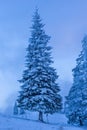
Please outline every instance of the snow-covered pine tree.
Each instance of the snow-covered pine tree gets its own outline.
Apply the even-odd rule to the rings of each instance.
[[[66,98],[65,107],[65,111],[66,115],[68,118],[69,123],[83,125],[84,122],[87,117],[87,35],[83,38],[82,43],[82,50],[79,56],[76,61],[77,65],[76,66],[72,71],[73,71],[73,84],[71,88],[67,97]]]
[[[46,113],[52,113],[60,111],[62,107],[61,101],[62,99],[60,95],[59,94],[60,89],[56,81],[58,78],[57,74],[55,70],[51,65],[53,63],[51,55],[51,49],[53,49],[49,46],[48,45],[50,38],[47,34],[46,36],[44,29],[43,30],[44,24],[42,24],[42,21],[38,12],[38,9],[36,9],[36,10],[33,17],[33,24],[31,28],[31,37],[29,40],[29,44],[27,49],[26,64],[26,68],[23,73],[23,77],[21,81],[20,79],[21,87],[21,89],[20,94],[18,98],[18,106],[26,110],[35,111],[39,112],[39,120],[42,121],[43,121],[43,114]]]

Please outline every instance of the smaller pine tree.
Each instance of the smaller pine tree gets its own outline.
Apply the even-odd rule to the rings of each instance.
[[[72,71],[73,71],[73,84],[71,88],[67,97],[66,96],[65,108],[65,112],[68,119],[68,122],[72,124],[76,124],[83,125],[84,121],[87,119],[87,36],[85,36],[82,42],[82,50],[79,56],[76,61],[77,65],[76,66]]]

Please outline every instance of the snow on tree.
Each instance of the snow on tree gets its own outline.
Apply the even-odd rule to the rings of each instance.
[[[67,97],[66,98],[65,107],[65,111],[67,118],[68,116],[69,123],[76,124],[84,125],[83,124],[84,122],[87,117],[87,35],[83,38],[82,43],[82,50],[79,56],[76,61],[77,65],[76,66],[72,71],[73,71],[73,84],[71,88]]]
[[[19,93],[20,93],[18,99],[18,106],[26,110],[39,112],[39,120],[42,121],[43,121],[43,114],[48,113],[52,114],[52,113],[60,111],[62,107],[62,102],[61,104],[62,99],[60,95],[59,94],[60,89],[57,82],[58,76],[55,69],[50,65],[53,63],[51,55],[51,49],[53,49],[49,46],[48,45],[50,38],[49,36],[45,34],[44,28],[44,24],[42,24],[42,21],[38,12],[38,9],[36,9],[36,10],[33,17],[33,24],[31,28],[31,37],[29,40],[29,44],[27,49],[26,64],[26,68],[23,72],[23,76],[21,80],[19,81],[21,84],[21,89]]]
[[[13,112],[14,115],[18,115],[18,109],[17,102],[15,102]]]

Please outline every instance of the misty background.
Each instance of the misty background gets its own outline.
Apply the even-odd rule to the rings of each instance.
[[[19,0],[21,1],[15,0],[0,0],[0,110],[4,110],[13,104],[17,96],[20,89],[20,85],[17,81],[22,78],[22,73],[25,67],[24,62],[25,64],[26,49],[28,45],[28,40],[30,36],[30,28],[32,24],[32,16],[35,10],[36,6],[39,8],[39,12],[42,19],[42,22],[46,24],[45,26],[45,30],[47,35],[51,36],[51,39],[49,44],[53,47],[53,51],[52,54],[54,62],[54,66],[56,69],[58,73],[59,77],[59,83],[63,97],[68,94],[69,88],[71,87],[73,79],[72,74],[72,69],[75,67],[76,63],[75,61],[81,49],[81,41],[84,36],[87,32],[87,0],[81,1],[83,0],[56,0],[52,1],[48,0]]]

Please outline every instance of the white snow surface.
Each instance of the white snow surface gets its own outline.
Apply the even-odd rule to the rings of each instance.
[[[37,114],[35,113],[31,114],[28,114],[30,115],[15,117],[17,116],[8,116],[0,114],[0,130],[87,130],[87,129],[86,125],[85,127],[78,127],[72,126],[67,124],[67,121],[66,117],[62,114],[56,114],[48,116],[48,120],[45,116],[44,119],[46,122],[44,123],[39,122],[37,119]],[[47,121],[49,123],[46,123]]]

